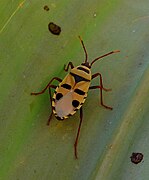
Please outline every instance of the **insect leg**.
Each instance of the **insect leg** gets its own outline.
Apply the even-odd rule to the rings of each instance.
[[[78,139],[79,137],[81,126],[83,118],[83,111],[81,106],[80,111],[80,121],[78,129],[77,134],[74,145],[74,148],[75,158],[78,159],[77,150]]]
[[[100,89],[100,101],[101,105],[108,109],[112,110],[113,108],[108,106],[103,103],[103,97],[102,90],[109,91],[111,91],[111,89],[107,89],[103,87],[102,75],[99,73],[95,73],[97,74],[92,75],[92,79],[93,79],[99,76],[100,78],[100,86],[92,86],[88,88],[91,89],[98,89],[96,88]]]
[[[99,86],[92,86],[88,88],[90,89],[94,89],[101,88],[105,91],[108,92],[106,91],[111,91],[113,89],[109,89]]]
[[[66,65],[68,66],[64,65],[64,70],[67,72],[70,66],[72,70],[74,67],[73,63],[71,62],[70,62]]]
[[[59,79],[61,78],[56,77],[52,78],[48,84],[42,91],[37,93],[33,92],[32,91],[31,95],[39,95],[44,93],[49,86],[50,88],[50,84],[54,81],[52,80],[56,80],[60,82],[63,80]]]
[[[52,106],[52,99],[51,88],[57,89],[55,88],[58,86],[52,85],[49,86],[49,92],[50,98],[51,108]],[[51,112],[51,113],[47,122],[47,125],[51,124],[50,123],[50,121],[52,117],[53,113],[53,108]]]
[[[100,86],[101,84],[100,88],[101,88],[105,91],[111,91],[113,89],[105,88],[104,89],[103,85],[102,81],[103,83],[102,79],[102,75],[100,73],[96,73],[92,75],[92,79],[96,78],[96,77],[100,76]]]

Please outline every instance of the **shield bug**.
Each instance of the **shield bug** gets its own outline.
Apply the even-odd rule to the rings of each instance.
[[[78,158],[77,151],[78,138],[79,138],[80,131],[83,118],[83,111],[82,106],[84,103],[86,99],[88,91],[92,89],[99,89],[100,91],[100,104],[104,107],[108,109],[112,110],[112,107],[105,105],[103,101],[103,91],[110,91],[111,89],[104,88],[103,85],[102,75],[99,72],[92,75],[91,72],[91,68],[94,63],[102,58],[112,54],[120,52],[119,50],[115,50],[103,55],[96,58],[90,63],[89,64],[88,57],[88,56],[86,48],[80,36],[79,37],[79,38],[85,54],[85,58],[84,62],[80,65],[76,67],[75,68],[72,62],[70,62],[64,66],[64,69],[67,73],[70,67],[70,72],[67,74],[63,80],[57,77],[52,78],[45,88],[40,92],[32,92],[31,95],[38,95],[43,94],[48,88],[49,90],[50,99],[52,110],[48,120],[47,125],[49,125],[51,119],[53,114],[54,114],[57,119],[60,120],[64,120],[71,116],[75,114],[77,110],[80,110],[80,120],[74,145],[74,154],[76,159]],[[99,77],[99,85],[91,86],[90,85],[92,79],[97,78],[95,77]],[[59,82],[58,86],[51,84],[55,80]],[[55,91],[52,98],[51,88],[55,89]]]

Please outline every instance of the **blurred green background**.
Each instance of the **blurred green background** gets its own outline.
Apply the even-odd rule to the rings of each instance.
[[[33,1],[31,0],[17,1],[0,0],[0,7],[0,101],[0,179],[5,180],[85,180],[148,180],[149,174],[149,162],[148,153],[149,145],[148,141],[149,133],[149,123],[148,119],[149,115],[149,50],[149,4],[148,0],[137,1],[131,0],[119,1],[121,0],[81,0],[71,1],[65,0],[57,1],[53,0]],[[50,127],[46,126],[47,119],[51,111],[48,92],[40,96],[29,96],[32,91],[40,91],[49,82],[51,78],[56,76],[62,78],[66,75],[63,69],[64,65],[70,61],[77,65],[81,64],[84,59],[84,54],[78,38],[78,34],[82,37],[87,49],[90,61],[95,58],[112,50],[119,49],[121,52],[105,58],[93,65],[92,73],[100,72],[103,76],[103,80],[105,88],[112,88],[112,92],[104,92],[104,100],[106,104],[113,107],[113,112],[105,109],[99,105],[99,94],[98,90],[89,91],[88,98],[84,105],[84,117],[78,147],[78,161],[74,157],[73,146],[79,121],[79,112],[65,121],[59,122],[53,116]],[[144,154],[144,159],[140,164],[136,165],[129,160],[132,152],[140,152]],[[62,30],[60,35],[56,36],[50,33],[48,29],[49,22],[53,22],[59,25]],[[94,79],[92,84],[97,85],[99,79]],[[45,5],[49,6],[49,11],[44,10]]]

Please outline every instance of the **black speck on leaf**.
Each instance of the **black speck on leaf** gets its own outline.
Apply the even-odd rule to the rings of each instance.
[[[49,7],[46,5],[45,4],[44,9],[45,11],[49,11]]]
[[[55,35],[59,35],[61,32],[61,27],[57,25],[52,22],[51,21],[48,25],[48,28],[51,33]]]
[[[131,158],[131,162],[135,164],[137,164],[141,162],[143,158],[143,154],[141,153],[135,153],[133,152],[130,158]]]

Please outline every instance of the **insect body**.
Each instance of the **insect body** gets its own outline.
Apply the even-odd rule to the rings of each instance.
[[[81,108],[81,107],[85,101],[90,84],[91,80],[91,72],[89,68],[82,65],[72,68],[70,72],[59,85],[56,89],[52,101],[53,112],[57,119],[62,120],[63,120],[74,114],[77,110]]]
[[[112,109],[111,107],[107,106],[103,103],[103,98],[102,91],[109,91],[112,89],[107,89],[103,87],[102,76],[100,73],[91,74],[91,68],[93,64],[94,63],[98,60],[102,58],[111,54],[119,52],[119,50],[112,51],[102,56],[98,57],[95,59],[90,63],[88,61],[88,57],[86,49],[82,40],[80,36],[79,37],[85,53],[85,61],[80,65],[76,67],[74,67],[72,62],[69,62],[67,66],[63,69],[67,72],[70,66],[71,70],[70,71],[62,81],[59,77],[54,77],[42,91],[37,93],[31,93],[31,95],[37,95],[41,94],[45,92],[47,88],[49,89],[50,99],[52,110],[51,114],[48,120],[47,124],[48,126],[51,120],[53,113],[58,120],[63,120],[76,113],[76,111],[80,109],[80,121],[77,133],[76,139],[74,145],[74,149],[75,157],[78,158],[77,153],[77,147],[80,130],[83,118],[83,115],[82,106],[84,103],[88,93],[89,89],[99,89],[100,91],[100,101],[101,105],[108,109]],[[99,76],[100,84],[101,85],[91,86],[90,87],[91,80],[95,78]],[[56,80],[60,82],[58,86],[52,85],[52,81]],[[51,88],[55,88],[55,91],[52,98],[51,89]]]

